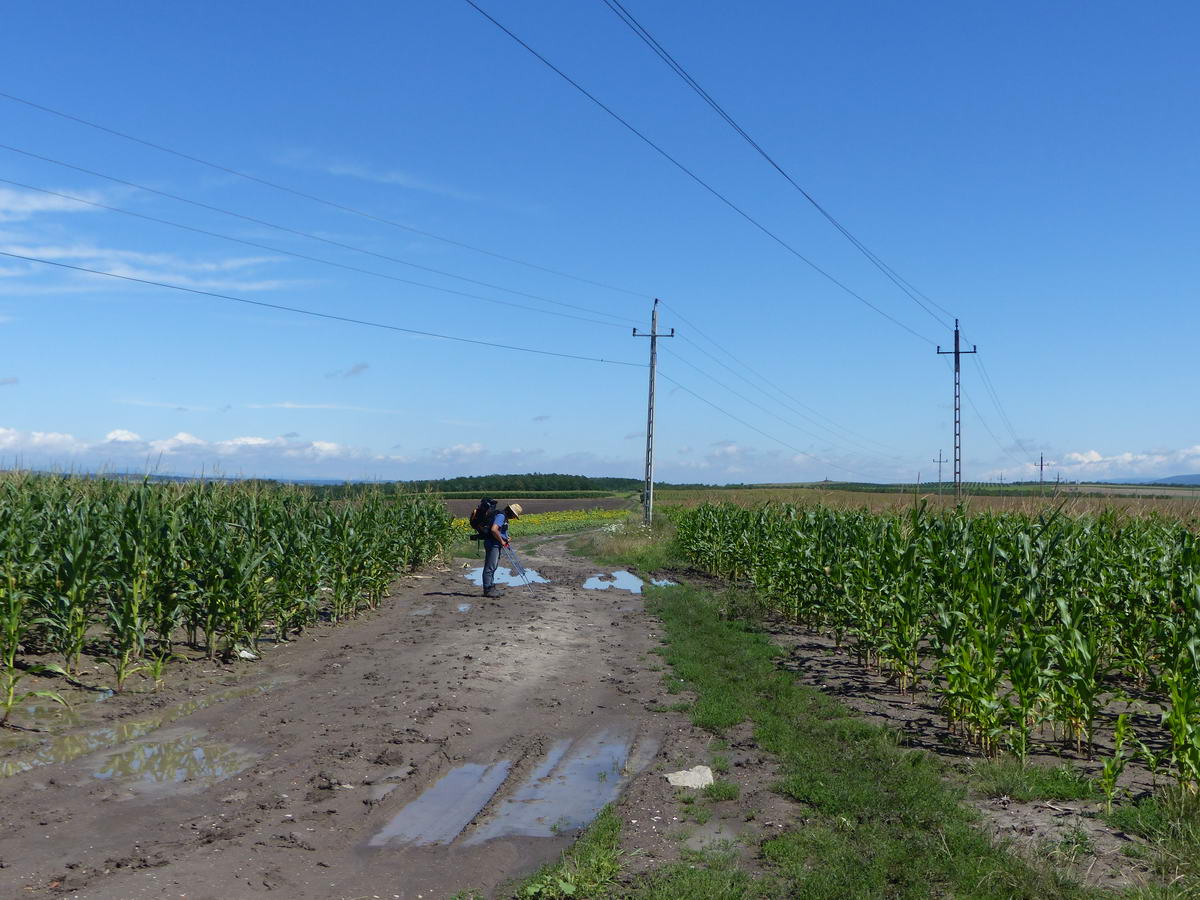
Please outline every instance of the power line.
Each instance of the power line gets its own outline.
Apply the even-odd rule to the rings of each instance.
[[[294,313],[307,316],[420,336],[547,356],[614,365],[644,368],[644,364],[523,347],[420,330],[346,316],[193,288],[160,281],[119,274],[1,250],[0,256],[96,275],[199,295],[258,307]]]
[[[881,272],[915,303],[939,323],[948,328],[950,324],[934,313],[930,306],[935,307],[947,316],[954,317],[951,312],[914,286],[872,251],[840,222],[781,166],[696,80],[619,0],[601,0],[628,27],[712,109]],[[981,359],[976,359],[983,381],[1002,420],[1017,446],[1032,460],[1032,456],[1018,436]]]
[[[815,440],[830,441],[829,437],[809,431],[735,390],[715,376],[707,372],[684,357],[664,348],[664,352],[688,366],[709,380],[715,383],[744,402],[756,408],[785,425]],[[877,461],[884,461],[871,451],[866,452],[876,457]],[[861,450],[853,450],[850,452],[861,452]],[[695,346],[694,342],[688,342]]]
[[[801,449],[755,426],[704,397],[658,369],[659,376],[672,383],[679,389],[738,423],[798,454],[809,458],[824,465],[866,478],[865,474],[817,456]]]
[[[629,322],[637,320],[603,311],[577,305],[467,277],[322,236],[174,194],[8,145],[0,143],[1,149],[36,159],[189,205],[311,240],[468,283],[547,303],[576,309]]]
[[[408,225],[335,201],[229,167],[83,118],[45,105],[0,91],[0,97],[144,146],[253,182],[354,215],[507,262],[593,286],[641,298],[647,297],[639,292],[601,282],[482,248],[474,245]]]
[[[837,436],[836,429],[850,436],[840,438],[857,444],[858,440],[872,443],[890,453],[897,453],[896,449],[855,431],[843,425],[803,402],[730,352],[723,343],[712,338],[671,305],[663,302],[681,321],[732,360],[780,395],[815,416],[831,424],[823,425],[810,416],[784,402],[776,400],[781,405],[818,427],[822,428]],[[685,336],[681,336],[683,340],[695,347],[723,368],[743,381],[761,391],[767,396],[766,391],[754,384],[732,368],[705,350]],[[866,448],[869,453],[878,455],[877,451]]]
[[[834,285],[872,310],[917,338],[935,346],[935,342],[888,313],[864,297],[814,262],[703,179],[559,68],[548,59],[484,10],[473,0],[464,1],[571,86],[690,178],[752,225]]]
[[[1015,457],[1011,453],[1001,441],[985,419],[968,391],[964,387],[961,392],[975,414],[979,422],[997,446],[1000,451],[1018,466],[1026,465]],[[949,369],[953,369],[952,363],[947,359],[945,361]]]
[[[949,324],[918,298],[925,296],[914,289],[855,236],[804,188],[753,138],[732,117],[690,74],[632,14],[619,0],[602,0],[629,28],[738,134],[794,188],[867,259],[915,303],[941,325],[948,328]],[[952,318],[953,314],[926,296],[927,301]]]
[[[1032,454],[1017,434],[1012,422],[1005,409],[992,379],[981,358],[976,358],[976,363],[984,385],[1004,424],[1017,447],[1024,453],[1031,463],[1035,465]]]
[[[97,202],[61,192],[46,189],[7,179],[0,178],[0,183],[7,184],[88,205],[97,208],[149,221],[275,253],[396,282],[508,307],[577,320],[610,327],[625,328],[620,324],[514,303],[404,278],[248,240]]]

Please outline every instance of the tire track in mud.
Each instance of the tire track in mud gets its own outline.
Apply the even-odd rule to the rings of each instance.
[[[116,722],[113,745],[0,778],[0,895],[99,898],[361,897],[444,897],[467,887],[485,892],[556,857],[588,818],[650,763],[664,737],[666,719],[646,710],[662,694],[659,676],[647,669],[645,654],[658,645],[653,624],[636,596],[622,590],[583,590],[582,583],[600,569],[566,555],[563,541],[550,541],[526,560],[551,583],[514,588],[498,601],[482,599],[461,565],[402,579],[381,609],[270,652],[260,666],[263,691],[247,690],[176,716],[156,711],[170,727],[135,731],[136,740],[124,740]]]

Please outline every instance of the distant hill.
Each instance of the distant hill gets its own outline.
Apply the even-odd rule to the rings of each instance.
[[[1187,474],[1164,477],[1145,482],[1145,483],[1159,485],[1200,485],[1200,474]]]

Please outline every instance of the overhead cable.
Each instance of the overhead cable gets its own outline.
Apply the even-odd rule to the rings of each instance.
[[[659,368],[657,372],[658,376],[663,378],[694,398],[704,403],[727,417],[795,453],[809,458],[819,463],[866,478],[865,474],[817,456],[801,449],[759,428],[716,404],[665,373]]]
[[[581,306],[475,279],[315,234],[150,187],[12,146],[0,143],[1,149],[36,159],[189,205],[311,240],[468,283],[555,305],[567,307],[632,323],[636,320],[604,311]]]
[[[662,352],[680,361],[711,381],[715,383],[744,402],[756,408],[785,425],[815,440],[830,441],[830,437],[811,432],[743,394],[682,356],[664,347]],[[868,454],[882,461],[882,457],[868,450]],[[863,452],[860,450],[854,450],[850,452]]]
[[[853,430],[841,424],[814,408],[804,403],[732,353],[725,344],[712,338],[668,302],[662,301],[664,307],[668,308],[675,316],[714,347],[776,392],[812,415],[826,421],[830,425],[824,425],[802,412],[780,401],[781,405],[815,425],[836,435],[836,429],[851,437],[841,439],[857,443],[856,439],[873,444],[891,454],[899,452],[895,448]],[[685,335],[680,334],[681,339],[695,347],[729,372],[759,390],[763,390],[738,372],[706,351]],[[878,451],[865,448],[870,453],[878,455]]]
[[[404,278],[248,240],[97,202],[62,192],[54,191],[7,179],[0,178],[0,183],[7,184],[88,205],[97,208],[153,222],[271,252],[417,287],[536,313],[572,319],[610,327],[625,328],[625,325],[511,302]]]
[[[687,71],[628,10],[619,0],[602,0],[632,31],[708,105],[794,188],[867,259],[915,303],[936,321],[947,328],[952,327],[919,298],[925,296],[914,289],[855,236],[804,188],[753,138],[733,118]],[[953,319],[953,314],[926,296],[927,301]]]
[[[382,224],[521,266],[593,286],[641,298],[648,298],[643,293],[583,277],[489,250],[461,241],[411,226],[332,200],[205,159],[98,123],[0,90],[0,97],[144,146],[280,191]]]
[[[641,368],[647,368],[646,364],[600,358],[518,346],[426,331],[335,314],[204,290],[160,281],[119,274],[27,255],[0,250],[0,256],[96,275],[199,295],[253,306],[298,314],[306,316],[420,336],[533,354],[613,365]]]
[[[870,301],[806,256],[747,212],[677,159],[535,49],[484,10],[473,0],[464,0],[476,11],[589,100],[703,188],[776,243],[847,294],[916,338],[936,346],[936,342],[915,330]]]

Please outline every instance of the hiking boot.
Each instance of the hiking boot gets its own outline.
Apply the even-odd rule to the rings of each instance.
[[[494,585],[493,586],[485,587],[483,591],[483,596],[487,598],[497,598],[503,596],[504,592],[502,589]]]

